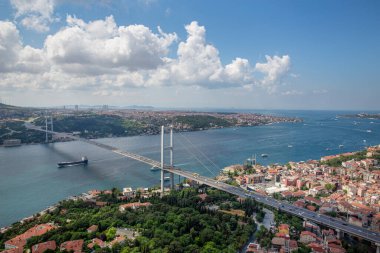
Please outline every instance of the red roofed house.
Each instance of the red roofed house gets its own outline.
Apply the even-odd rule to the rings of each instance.
[[[22,251],[28,239],[34,236],[40,236],[51,230],[56,228],[54,225],[50,224],[40,224],[31,228],[22,234],[15,237],[9,240],[4,243],[5,249],[9,249],[16,248],[20,249],[22,253]]]
[[[81,253],[84,241],[83,239],[79,239],[81,240],[76,240],[63,242],[60,246],[60,251],[64,251],[65,250],[69,252],[69,251],[73,251],[75,253]]]
[[[142,207],[147,207],[151,206],[151,203],[149,202],[142,203],[140,202],[134,202],[132,203],[124,204],[119,206],[119,210],[120,212],[124,212],[126,210],[131,208],[132,209],[136,209]]]
[[[10,248],[12,249],[7,249],[3,251],[0,252],[2,253],[23,253],[23,249],[21,248]]]
[[[309,231],[302,231],[300,235],[300,239],[299,241],[305,244],[311,243],[312,242],[316,242],[317,240],[317,235]]]
[[[111,247],[112,249],[112,246],[118,243],[119,243],[119,244],[124,242],[126,240],[125,236],[121,235],[122,236],[118,236],[113,240],[109,243],[108,247]]]
[[[32,253],[42,253],[49,249],[52,250],[56,250],[56,242],[54,241],[48,241],[46,242],[45,242],[33,245],[32,248]]]
[[[86,246],[91,249],[96,245],[97,245],[101,248],[105,248],[106,247],[106,243],[100,239],[96,238],[92,239],[91,243],[90,243]]]
[[[323,249],[323,245],[316,243],[313,242],[313,243],[308,244],[307,246],[312,249],[312,252],[315,253],[323,253],[326,251]]]
[[[97,225],[94,225],[90,226],[88,229],[87,227],[87,232],[90,233],[97,232],[98,230],[98,226]]]

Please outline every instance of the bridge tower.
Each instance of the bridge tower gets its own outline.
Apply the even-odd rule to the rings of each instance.
[[[53,125],[53,117],[51,116],[45,116],[45,142],[48,143],[49,139],[48,133],[49,129],[48,131],[48,126],[50,126],[50,131],[54,132]]]
[[[163,196],[164,192],[164,126],[161,126],[161,182],[160,180],[161,186],[161,196]]]
[[[165,130],[164,126],[161,126],[161,186],[161,194],[165,193],[164,192],[164,182],[165,178],[164,163],[164,149],[165,151],[164,144],[164,132]],[[170,166],[173,166],[173,148],[174,150],[173,141],[173,128],[174,127],[170,126],[170,146],[166,148],[169,149],[170,153]],[[174,174],[172,173],[170,173],[170,188],[173,189],[174,187]]]

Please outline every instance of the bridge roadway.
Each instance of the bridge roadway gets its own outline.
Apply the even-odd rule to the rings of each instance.
[[[245,190],[239,187],[233,186],[207,177],[201,176],[196,173],[186,171],[176,167],[164,166],[164,170],[198,182],[243,198],[251,198],[256,200],[256,201],[301,218],[305,220],[311,221],[324,226],[329,227],[338,231],[350,234],[374,243],[377,247],[377,253],[379,253],[380,241],[380,233],[369,230],[326,215],[316,213],[307,209],[294,206],[286,202],[280,201],[270,197]],[[62,133],[51,131],[47,131],[29,123],[24,124],[28,129],[46,132],[62,137],[70,138],[76,140],[88,143],[110,151],[123,156],[148,164],[148,165],[160,168],[161,164],[160,162],[146,157],[129,152],[121,150],[115,147],[97,142],[96,141],[82,138],[66,133]]]

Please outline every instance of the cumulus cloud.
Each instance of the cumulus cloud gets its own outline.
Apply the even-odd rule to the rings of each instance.
[[[0,21],[0,58],[2,59],[0,62],[0,72],[17,72],[38,73],[42,71],[46,67],[47,61],[46,63],[45,55],[41,49],[36,49],[29,46],[23,46],[20,37],[19,32],[16,27],[13,23],[9,22]]]
[[[6,72],[11,70],[18,61],[18,53],[21,48],[19,33],[16,27],[13,23],[4,21],[0,21],[0,59],[1,57],[0,66],[0,72]]]
[[[228,87],[238,87],[250,90],[257,86],[263,87],[269,91],[274,90],[280,81],[286,74],[290,67],[290,59],[289,55],[281,56],[266,56],[266,62],[252,65],[247,59],[237,57],[229,63],[224,65],[221,60],[218,49],[206,41],[206,29],[195,21],[185,26],[187,36],[185,40],[179,42],[175,57],[169,57],[171,48],[178,40],[176,33],[166,33],[159,26],[156,32],[143,25],[118,26],[112,16],[103,19],[86,22],[69,14],[66,19],[67,24],[55,33],[46,37],[43,48],[35,48],[22,44],[19,33],[15,25],[10,22],[0,22],[0,59],[7,59],[0,62],[0,87],[12,87],[26,88],[79,89],[90,90],[95,94],[115,94],[110,90],[115,90],[119,93],[130,87],[185,86],[190,86],[216,89]],[[255,78],[255,73],[261,73],[262,79]]]
[[[283,78],[285,74],[287,74],[290,68],[290,58],[287,54],[281,57],[276,55],[272,57],[267,55],[265,57],[267,62],[263,63],[256,63],[255,67],[256,71],[258,71],[264,74],[264,77],[260,82],[263,87],[267,88],[269,92],[274,92],[276,89],[278,82]]]
[[[155,34],[148,28],[142,25],[117,26],[112,16],[108,17],[104,20],[97,20],[92,22],[86,23],[82,20],[68,15],[67,20],[68,26],[62,29],[55,34],[48,36],[45,42],[45,47],[47,55],[52,61],[63,68],[67,72],[86,72],[90,74],[109,72],[113,69],[121,67],[128,70],[153,69],[164,62],[162,58],[169,52],[169,47],[177,38],[176,34],[167,34],[159,29],[159,34]]]
[[[21,19],[21,24],[28,29],[34,30],[38,32],[45,32],[49,31],[49,26],[54,20],[53,16],[54,10],[54,4],[55,6],[54,0],[32,0],[34,1],[26,0],[11,0],[11,5],[16,11],[16,19]]]

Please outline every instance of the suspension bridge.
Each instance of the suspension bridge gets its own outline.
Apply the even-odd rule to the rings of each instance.
[[[258,202],[298,217],[306,221],[311,221],[326,227],[334,229],[337,233],[339,240],[345,233],[368,241],[376,245],[376,253],[380,253],[380,233],[369,230],[365,228],[350,224],[342,220],[314,212],[307,209],[295,206],[287,202],[277,200],[271,197],[248,191],[239,187],[233,186],[220,181],[191,172],[182,169],[173,165],[173,131],[170,127],[170,146],[165,148],[164,145],[164,126],[161,127],[161,161],[157,161],[150,158],[126,151],[121,150],[115,147],[92,140],[87,139],[72,135],[72,134],[53,131],[53,123],[52,118],[46,117],[45,124],[45,128],[34,125],[30,123],[25,123],[26,128],[32,130],[41,131],[46,133],[46,140],[48,140],[48,134],[56,135],[58,137],[62,137],[84,142],[98,147],[128,158],[139,161],[154,167],[160,168],[161,172],[161,194],[164,194],[164,177],[165,173],[170,173],[170,188],[174,188],[174,182],[173,175],[175,174],[199,183],[224,191],[242,198],[251,198]],[[164,162],[164,149],[170,150],[170,162],[167,166]],[[202,165],[203,163],[199,159],[195,157]],[[48,131],[48,125],[52,128]]]

